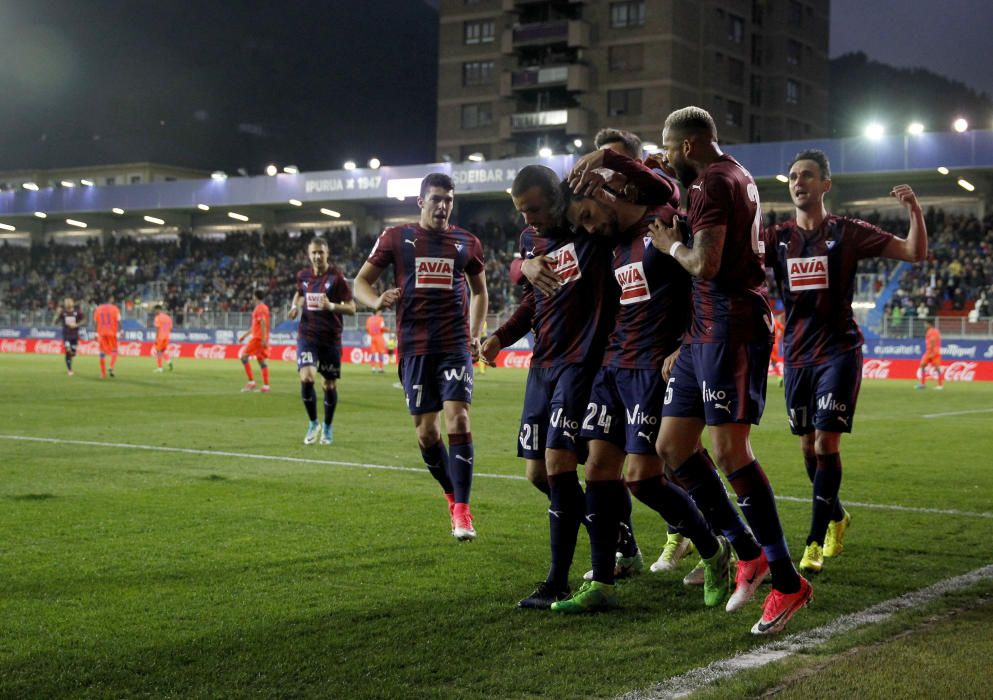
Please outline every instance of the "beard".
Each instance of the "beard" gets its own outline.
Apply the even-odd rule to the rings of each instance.
[[[689,188],[696,179],[699,174],[685,162],[674,163],[670,161],[670,165],[675,172],[678,179],[684,188]]]

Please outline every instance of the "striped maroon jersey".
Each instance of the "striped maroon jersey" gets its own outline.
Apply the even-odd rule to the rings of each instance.
[[[469,289],[466,277],[480,274],[484,268],[483,253],[480,241],[471,233],[457,226],[451,226],[444,232],[430,231],[412,223],[387,229],[381,234],[366,261],[381,270],[393,265],[396,286],[402,290],[397,306],[398,357],[465,351],[469,349]]]
[[[822,364],[839,355],[860,347],[863,343],[863,337],[854,317],[852,305],[858,263],[860,259],[879,256],[894,236],[871,224],[857,219],[828,215],[817,229],[808,231],[798,227],[794,219],[764,230],[766,265],[773,269],[785,308],[784,361],[788,368]]]
[[[319,308],[320,298],[325,295],[332,303],[344,303],[352,300],[352,293],[342,273],[333,264],[322,274],[318,275],[309,267],[298,271],[296,281],[296,291],[304,300],[297,335],[312,342],[323,345],[329,344],[340,345],[342,328],[341,314]]]
[[[689,188],[688,222],[694,235],[705,228],[725,226],[725,237],[719,270],[715,277],[709,280],[693,277],[693,317],[687,342],[696,343],[722,342],[728,340],[745,342],[771,335],[772,322],[762,258],[762,220],[758,189],[750,173],[731,156],[724,155],[707,166]]]
[[[689,318],[691,285],[688,273],[670,256],[657,250],[652,244],[649,225],[658,218],[671,225],[674,211],[670,205],[650,209],[637,224],[621,234],[613,253],[613,271],[620,293],[616,322],[608,341],[603,366],[633,369],[660,369],[666,356],[678,348]]]

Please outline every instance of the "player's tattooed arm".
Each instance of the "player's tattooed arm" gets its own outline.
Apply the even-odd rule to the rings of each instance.
[[[682,243],[677,223],[673,221],[673,226],[668,226],[659,219],[650,225],[653,247],[674,257],[678,263],[692,275],[707,280],[712,279],[719,272],[726,231],[726,226],[714,226],[696,231],[693,236],[693,247],[689,248]]]

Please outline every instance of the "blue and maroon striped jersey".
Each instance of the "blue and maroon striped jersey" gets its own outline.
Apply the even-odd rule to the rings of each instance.
[[[864,258],[879,256],[894,236],[867,222],[851,218],[828,215],[816,230],[808,231],[798,227],[794,219],[764,230],[766,265],[773,269],[785,308],[784,361],[787,367],[798,367],[822,364],[839,355],[860,347],[863,343],[863,337],[854,317],[852,309],[858,261]]]
[[[298,271],[296,281],[296,291],[304,299],[304,303],[298,329],[298,336],[319,344],[339,345],[341,341],[342,323],[340,314],[319,308],[320,298],[325,295],[333,303],[344,303],[352,300],[352,293],[342,273],[332,264],[323,274],[318,275],[309,267]]]
[[[594,367],[599,366],[608,332],[613,324],[616,296],[610,276],[609,259],[610,244],[603,238],[561,230],[553,236],[540,236],[530,226],[521,233],[520,240],[522,258],[549,256],[555,260],[553,269],[561,279],[561,287],[553,296],[547,296],[528,288],[523,297],[520,309],[531,308],[531,326],[535,339],[531,361],[531,367],[549,368],[563,364],[584,364]],[[497,335],[503,345],[508,345],[521,336],[522,325],[516,321],[501,328]]]
[[[398,357],[464,351],[469,348],[469,303],[470,291],[466,277],[480,274],[484,268],[483,253],[480,241],[470,232],[457,226],[451,226],[444,232],[430,231],[413,223],[385,229],[366,261],[380,269],[393,266],[396,283],[402,292],[396,308],[397,315]]]
[[[63,308],[59,313],[59,322],[62,327],[62,336],[64,341],[70,341],[75,342],[79,340],[79,329],[85,324],[85,316],[78,308],[71,311],[67,311]],[[69,321],[76,324],[73,328],[68,325]]]
[[[674,210],[670,205],[650,209],[637,224],[621,234],[613,253],[613,272],[620,289],[620,298],[615,325],[608,342],[603,365],[629,369],[660,369],[666,356],[678,348],[688,324],[690,308],[690,276],[670,255],[659,252],[652,244],[649,226],[658,217],[671,226]]]
[[[713,279],[693,278],[693,317],[687,342],[696,343],[722,342],[727,340],[745,342],[771,335],[772,322],[762,258],[762,220],[758,189],[750,173],[731,156],[723,155],[704,169],[689,188],[688,221],[694,235],[701,230],[718,226],[725,226],[725,237],[719,271]]]

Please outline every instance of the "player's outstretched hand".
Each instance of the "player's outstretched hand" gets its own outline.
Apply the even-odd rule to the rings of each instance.
[[[915,193],[909,185],[903,184],[895,187],[891,190],[891,195],[898,199],[899,202],[910,211],[915,211],[921,209]]]
[[[471,359],[473,363],[479,362],[482,356],[481,349],[481,340],[477,337],[472,339],[470,345],[470,349]]]
[[[496,367],[495,360],[501,348],[500,342],[495,335],[490,335],[481,343],[480,358],[489,366]]]
[[[674,243],[678,242],[682,242],[677,222],[673,220],[673,226],[668,226],[659,219],[657,219],[649,225],[649,229],[653,246],[662,253],[669,254],[670,250]]]
[[[677,348],[674,352],[667,356],[663,362],[661,370],[661,374],[663,381],[667,382],[671,376],[674,367],[680,353],[681,348]]]
[[[401,295],[401,288],[392,288],[385,291],[380,297],[376,309],[387,309],[393,307],[399,299]]]
[[[541,256],[524,260],[521,267],[521,272],[537,290],[548,296],[552,295],[560,289],[561,280],[553,268],[555,261],[551,256]]]

